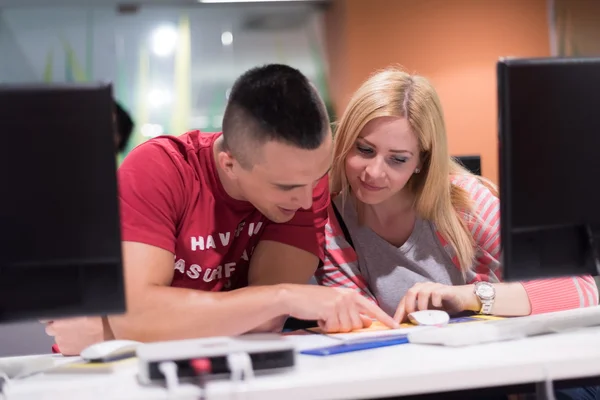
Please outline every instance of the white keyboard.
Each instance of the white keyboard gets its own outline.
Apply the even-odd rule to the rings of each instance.
[[[480,322],[451,324],[443,327],[418,330],[408,334],[409,343],[432,344],[450,346],[466,346],[484,343],[512,340],[536,335],[567,331],[585,327],[600,326],[600,306],[599,306],[521,317]]]

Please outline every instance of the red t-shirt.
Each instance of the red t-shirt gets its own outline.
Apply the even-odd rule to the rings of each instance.
[[[312,210],[299,210],[291,221],[281,224],[271,222],[250,203],[231,198],[225,191],[218,177],[212,149],[213,142],[221,135],[192,131],[178,137],[168,136],[153,139],[137,147],[126,157],[118,172],[123,240],[144,243],[162,248],[174,254],[174,274],[172,286],[209,291],[222,291],[247,286],[249,261],[255,247],[260,240],[269,240],[284,243],[305,250],[322,258],[324,245],[324,230],[329,202],[328,181],[325,176],[315,188]]]

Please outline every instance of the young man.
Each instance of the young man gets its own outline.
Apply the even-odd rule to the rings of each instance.
[[[222,134],[205,134],[195,131],[176,137],[162,137],[147,142],[130,153],[119,170],[123,248],[128,313],[106,319],[86,318],[50,322],[47,328],[64,354],[75,354],[94,342],[114,337],[146,341],[166,340],[218,335],[236,335],[248,332],[279,329],[287,316],[318,321],[326,331],[346,331],[370,325],[372,317],[392,326],[397,326],[389,316],[354,291],[306,285],[316,268],[323,251],[324,230],[329,202],[327,174],[331,164],[332,139],[326,110],[316,90],[298,70],[282,65],[268,65],[245,72],[232,87],[224,118]]]

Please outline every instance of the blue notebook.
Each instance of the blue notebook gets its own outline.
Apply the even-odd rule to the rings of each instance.
[[[364,350],[403,344],[409,343],[407,334],[392,334],[382,335],[358,339],[351,339],[342,341],[338,344],[336,344],[319,348],[301,351],[300,354],[318,356],[326,356]],[[449,324],[477,321],[481,321],[481,318],[467,316],[452,318],[449,322]]]
[[[394,335],[388,335],[344,341],[334,345],[313,349],[301,351],[299,354],[319,356],[325,356],[370,349],[384,347],[409,343],[408,338],[406,334],[398,334]]]

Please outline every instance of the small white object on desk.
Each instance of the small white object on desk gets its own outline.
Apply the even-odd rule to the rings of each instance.
[[[442,326],[448,324],[450,317],[448,313],[444,311],[440,310],[422,310],[420,311],[416,311],[409,314],[408,315],[409,320],[415,325],[428,326]]]
[[[134,356],[138,346],[142,344],[141,342],[126,340],[110,340],[91,345],[81,352],[81,358],[87,361],[105,361],[117,357]]]

